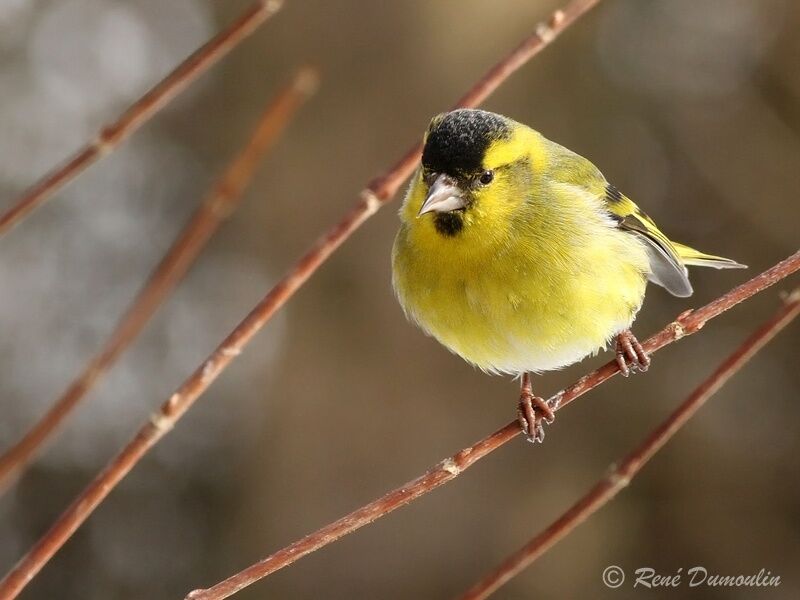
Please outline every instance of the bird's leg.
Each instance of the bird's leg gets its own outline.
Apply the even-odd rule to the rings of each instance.
[[[617,335],[615,351],[616,353],[616,360],[622,375],[626,377],[630,374],[631,370],[647,371],[651,361],[649,357],[639,342],[630,330],[625,330]]]
[[[553,410],[546,401],[539,397],[533,395],[531,380],[529,373],[523,373],[521,380],[521,389],[518,410],[518,418],[522,432],[527,436],[528,441],[533,442],[542,442],[544,438],[543,422],[552,423],[555,417]]]

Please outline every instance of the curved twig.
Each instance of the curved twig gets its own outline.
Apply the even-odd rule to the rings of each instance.
[[[250,7],[228,27],[197,50],[124,112],[116,121],[102,128],[94,139],[24,192],[9,209],[0,215],[0,236],[4,234],[90,165],[109,153],[179,94],[190,84],[209,69],[281,8],[283,0],[261,0]]]
[[[617,495],[644,466],[700,408],[713,395],[755,355],[800,313],[800,290],[796,290],[777,313],[757,330],[738,348],[666,419],[628,456],[614,465],[606,476],[548,527],[504,561],[495,569],[463,595],[459,600],[484,600],[525,569],[595,512]]]
[[[194,591],[187,596],[187,600],[218,600],[229,596],[307,555],[367,525],[452,480],[475,463],[520,434],[519,422],[515,419],[504,427],[439,463],[421,476],[393,490],[366,505],[302,538],[208,589]],[[699,309],[685,312],[642,344],[650,354],[673,342],[699,331],[707,322],[800,269],[800,250],[785,260]],[[619,372],[618,363],[614,360],[581,378],[574,384],[551,397],[548,401],[558,410]]]

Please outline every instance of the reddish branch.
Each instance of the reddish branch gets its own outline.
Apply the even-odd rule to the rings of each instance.
[[[278,310],[352,233],[393,196],[414,168],[419,157],[420,147],[416,145],[386,174],[374,180],[360,195],[360,201],[307,252],[229,335],[160,408],[125,447],[73,502],[44,535],[0,583],[0,600],[16,597],[29,582],[149,449],[163,437]],[[481,102],[515,71],[549,44],[579,17],[600,1],[598,0],[573,0],[562,9],[556,12],[547,23],[540,24],[532,35],[488,72],[459,102],[458,106],[472,106]]]
[[[10,479],[24,468],[34,455],[59,427],[91,389],[139,334],[161,304],[185,274],[210,238],[226,218],[237,208],[243,191],[251,178],[259,160],[279,136],[300,104],[314,91],[317,78],[316,72],[308,68],[299,70],[292,80],[267,107],[247,144],[229,166],[226,172],[189,221],[121,319],[103,347],[90,361],[62,395],[24,437],[0,457],[0,493],[8,486]]]
[[[759,351],[800,313],[800,288],[789,297],[779,312],[757,330],[735,351],[665,420],[631,453],[620,462],[585,495],[548,527],[509,557],[493,571],[463,595],[460,600],[484,600],[530,565],[622,490],[643,467],[706,402],[713,395]]]
[[[109,153],[179,94],[189,85],[247,37],[260,25],[280,9],[283,0],[262,0],[255,3],[227,28],[198,49],[161,81],[131,106],[114,122],[102,128],[93,140],[23,193],[9,210],[0,215],[0,235],[4,234],[57,191],[93,163]]]
[[[517,419],[473,445],[444,460],[423,475],[389,492],[380,498],[306,536],[208,589],[193,591],[186,600],[217,600],[226,598],[272,573],[384,516],[452,480],[479,460],[500,447],[520,433]],[[711,319],[800,269],[800,250],[787,259],[696,311],[687,311],[642,344],[650,354],[673,342],[698,331]],[[601,384],[620,370],[614,360],[585,376],[576,383],[552,397],[556,407],[561,408],[579,396]]]

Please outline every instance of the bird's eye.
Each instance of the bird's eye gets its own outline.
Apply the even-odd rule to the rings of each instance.
[[[483,185],[488,185],[493,181],[494,175],[493,171],[487,169],[479,178],[479,182]]]

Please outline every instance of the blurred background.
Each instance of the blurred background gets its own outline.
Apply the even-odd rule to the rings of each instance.
[[[319,66],[323,85],[260,170],[240,209],[224,227],[149,328],[18,484],[0,499],[0,571],[8,570],[152,411],[200,362],[319,234],[353,204],[361,187],[419,139],[431,116],[449,107],[471,83],[561,3],[548,0],[392,2],[289,0],[282,12],[124,145],[0,240],[0,448],[6,449],[43,413],[93,354],[223,166],[245,140],[263,106],[302,62]],[[182,598],[190,589],[207,586],[411,478],[515,417],[517,382],[478,373],[406,322],[391,290],[389,255],[397,223],[397,200],[375,216],[317,273],[166,439],[128,477],[22,595],[31,599]],[[676,239],[751,265],[749,272],[696,271],[694,298],[680,301],[653,287],[634,330],[643,338],[685,309],[701,305],[798,249],[800,214],[800,4],[789,0],[616,0],[604,2],[504,85],[485,106],[524,122],[592,160]],[[778,305],[778,291],[798,284],[796,278],[729,312],[699,334],[660,352],[647,376],[613,380],[562,412],[541,447],[515,440],[439,491],[242,592],[237,598],[449,598],[550,522],[651,429]],[[769,346],[672,441],[622,495],[498,594],[498,598],[633,596],[632,589],[607,590],[599,579],[605,566],[652,567],[665,575],[697,565],[721,574],[751,574],[764,567],[783,579],[769,598],[800,598],[800,470],[798,328],[796,324]],[[2,208],[247,6],[246,0],[219,2],[195,0],[0,0],[0,204]],[[556,392],[611,354],[534,379],[540,396]],[[700,589],[693,596],[713,598],[753,597],[753,590]],[[650,591],[665,598],[693,591]]]

